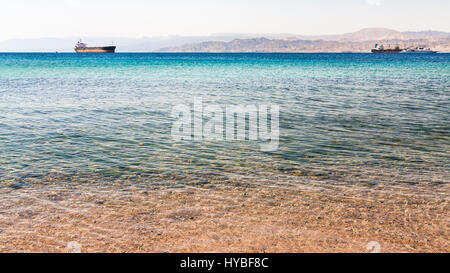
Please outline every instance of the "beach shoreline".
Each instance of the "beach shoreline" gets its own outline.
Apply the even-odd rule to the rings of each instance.
[[[447,229],[450,218],[448,198],[434,198],[407,195],[393,191],[365,191],[355,187],[341,188],[334,193],[319,187],[310,189],[286,188],[246,184],[236,185],[209,185],[179,189],[156,190],[133,187],[122,187],[94,184],[59,183],[39,186],[35,185],[18,189],[4,187],[0,189],[0,202],[3,208],[0,217],[0,252],[71,252],[70,244],[79,245],[81,252],[150,252],[154,253],[229,252],[275,252],[279,253],[290,252],[369,252],[368,243],[373,242],[379,244],[381,252],[448,252],[450,248]]]

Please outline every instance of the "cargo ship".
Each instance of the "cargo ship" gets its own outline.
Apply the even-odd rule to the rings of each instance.
[[[370,51],[373,53],[400,53],[404,50],[397,46],[394,48],[385,48],[384,45],[381,45],[375,44],[375,48]]]
[[[80,41],[78,41],[74,49],[77,53],[115,53],[116,47],[116,46],[95,47],[88,47],[87,44],[83,43],[80,39]]]

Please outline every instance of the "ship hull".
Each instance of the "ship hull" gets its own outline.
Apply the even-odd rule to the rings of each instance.
[[[78,53],[115,53],[116,48],[115,46],[111,46],[109,47],[91,47],[79,48],[75,48],[75,51]]]
[[[380,50],[374,49],[373,48],[372,53],[400,53],[403,51],[401,50],[394,50],[396,49],[391,50],[385,49],[387,50]]]

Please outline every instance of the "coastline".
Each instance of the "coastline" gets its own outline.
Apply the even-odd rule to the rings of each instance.
[[[369,51],[305,51],[288,51],[284,52],[272,51],[238,51],[234,52],[224,51],[166,51],[132,52],[133,51],[127,52],[122,52],[118,51],[113,54],[93,53],[85,54],[81,54],[81,56],[96,56],[100,55],[113,56],[119,54],[368,54],[373,55],[373,53]],[[32,52],[20,52],[6,51],[4,52],[0,51],[0,54],[61,54],[65,54],[80,55],[79,53],[67,51],[51,52],[52,51]],[[448,51],[439,51],[433,54],[450,54],[450,50]],[[404,55],[406,54],[395,53],[393,55]],[[428,54],[414,54],[417,55],[425,56]],[[393,54],[387,53],[389,57]],[[408,55],[411,56],[411,54]]]
[[[448,198],[433,198],[393,191],[368,190],[360,187],[351,187],[328,189],[323,187],[303,188],[285,188],[237,183],[229,185],[210,185],[191,187],[183,189],[168,189],[164,191],[134,186],[113,186],[105,184],[88,184],[66,183],[30,186],[19,189],[1,188],[0,252],[71,252],[66,248],[69,242],[79,243],[82,252],[252,252],[368,252],[367,243],[374,241],[380,244],[382,252],[447,252],[450,248],[448,240],[448,230],[443,229],[450,219]]]

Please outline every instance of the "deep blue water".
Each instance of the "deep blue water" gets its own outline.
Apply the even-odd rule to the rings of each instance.
[[[419,183],[440,184],[449,182],[450,120],[450,54],[177,54],[86,54],[12,54],[0,54],[0,183],[33,183],[44,180],[64,181],[77,180],[181,184],[225,182],[237,175],[259,181],[272,177],[280,180],[311,179],[332,183]],[[271,104],[280,106],[280,142],[278,151],[261,152],[257,141],[175,141],[171,136],[171,127],[174,121],[170,111],[177,103],[192,104],[195,98],[202,98],[205,104],[233,105],[246,104],[252,105]]]

